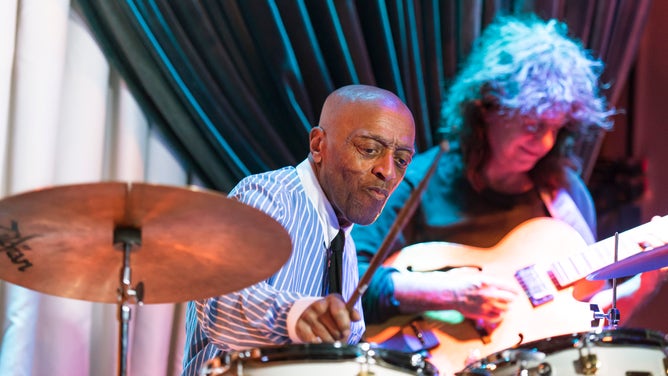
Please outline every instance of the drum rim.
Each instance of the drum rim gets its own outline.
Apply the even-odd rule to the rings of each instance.
[[[363,342],[353,345],[337,342],[333,343],[277,345],[253,348],[245,350],[233,351],[229,353],[230,364],[241,362],[250,365],[264,365],[272,363],[295,363],[306,360],[319,361],[339,361],[350,360],[369,355],[374,358],[375,364],[384,367],[407,371],[416,372],[421,375],[430,376],[439,375],[436,368],[422,353],[408,353],[382,348],[374,343]]]

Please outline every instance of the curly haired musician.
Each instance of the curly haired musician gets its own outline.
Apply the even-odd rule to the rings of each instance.
[[[555,217],[568,224],[567,228],[583,245],[595,243],[596,213],[590,193],[579,175],[578,162],[571,149],[577,137],[597,129],[610,129],[612,110],[599,90],[602,62],[592,57],[579,42],[568,37],[565,25],[554,20],[544,21],[535,17],[517,18],[507,17],[498,19],[487,27],[474,45],[468,60],[452,83],[442,108],[442,133],[450,142],[450,151],[438,159],[438,168],[430,179],[415,212],[398,236],[393,247],[394,253],[408,246],[425,251],[413,260],[412,269],[386,266],[376,272],[362,301],[367,323],[381,323],[395,316],[438,310],[457,310],[485,337],[491,333],[491,342],[500,324],[508,321],[515,306],[526,303],[525,317],[516,317],[517,329],[525,338],[542,331],[531,332],[533,326],[553,327],[551,322],[532,323],[530,301],[512,274],[534,260],[556,257],[571,251],[568,246],[547,255],[544,248],[561,246],[547,239],[541,244],[541,232],[531,233],[537,241],[531,245],[519,234],[528,249],[523,253],[505,254],[499,242],[533,218]],[[417,156],[378,220],[369,226],[357,226],[352,233],[357,248],[360,273],[364,273],[371,259],[411,193],[424,177],[439,148],[433,148]],[[588,328],[591,316],[585,303],[581,309],[568,290],[567,294],[579,312],[558,312],[562,319],[582,323],[574,328]],[[443,255],[429,254],[446,252],[430,242],[445,242],[469,246],[470,253],[458,247]],[[468,351],[484,342],[459,337],[451,345],[470,343]],[[537,310],[554,310],[555,303],[544,303],[536,296]],[[499,346],[513,345],[519,338],[515,335]],[[493,265],[496,258],[500,273],[492,273]],[[421,263],[431,267],[421,271],[414,270]],[[457,359],[454,371],[465,365]],[[456,267],[449,271],[430,271],[442,268]],[[453,352],[452,346],[443,352]],[[462,265],[474,267],[455,268]]]

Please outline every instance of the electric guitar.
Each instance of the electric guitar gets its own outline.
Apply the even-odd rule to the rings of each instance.
[[[615,239],[612,237],[588,246],[577,232],[564,222],[551,218],[534,218],[523,223],[511,231],[495,246],[488,248],[479,248],[444,242],[431,242],[415,244],[404,248],[390,264],[400,270],[429,271],[445,267],[478,266],[483,272],[516,284],[517,290],[524,292],[512,302],[502,322],[490,333],[482,333],[472,320],[463,319],[450,322],[430,318],[429,311],[421,324],[435,334],[440,344],[430,351],[430,361],[438,368],[441,375],[452,375],[466,367],[466,363],[517,345],[558,335],[591,331],[593,315],[589,303],[578,301],[574,296],[576,285],[606,282],[602,281],[589,282],[583,279],[589,274],[614,262]],[[653,247],[668,242],[668,215],[619,234],[618,239],[618,261],[642,251],[651,243]],[[366,341],[380,343],[397,333],[411,318],[400,316],[379,325],[367,325]]]

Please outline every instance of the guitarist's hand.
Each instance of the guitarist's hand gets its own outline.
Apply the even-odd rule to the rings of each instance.
[[[413,314],[429,310],[446,310],[453,309],[458,311],[467,318],[492,324],[497,323],[501,321],[510,304],[518,294],[515,287],[502,280],[490,276],[471,268],[463,268],[444,272],[437,271],[431,272],[401,272],[392,274],[394,285],[395,297],[400,303],[401,314]]]

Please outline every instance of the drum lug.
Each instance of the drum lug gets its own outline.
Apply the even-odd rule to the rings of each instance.
[[[598,362],[598,358],[596,354],[591,354],[583,355],[581,354],[579,359],[575,363],[576,367],[576,371],[578,374],[589,375],[596,375],[598,368],[599,364]]]
[[[370,364],[375,362],[374,357],[374,351],[371,347],[369,343],[359,343],[359,349],[362,353],[357,356],[356,361],[360,367],[359,371],[355,376],[369,376],[374,374],[370,370]]]

